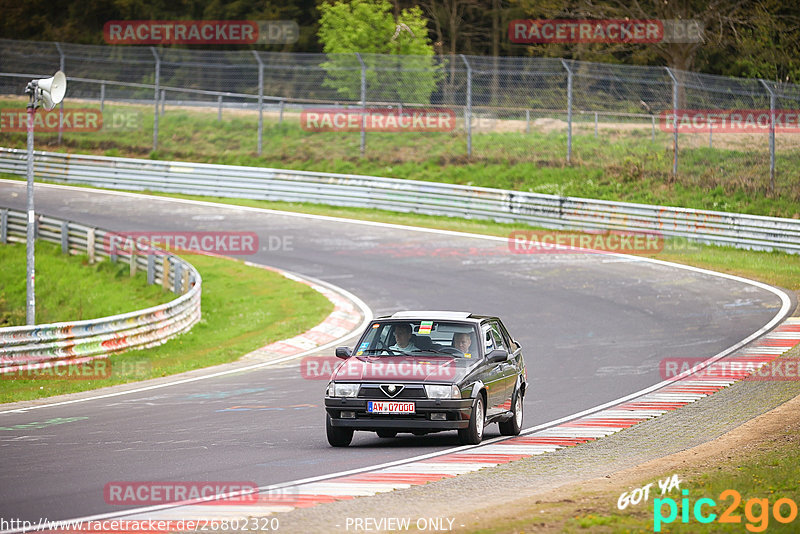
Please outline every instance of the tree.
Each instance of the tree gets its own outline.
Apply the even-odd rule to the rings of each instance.
[[[418,6],[400,11],[396,19],[393,13],[393,7],[387,0],[354,0],[348,4],[338,0],[335,4],[322,4],[319,8],[321,15],[318,35],[325,53],[330,55],[324,66],[328,73],[323,85],[333,88],[346,99],[360,100],[361,64],[354,53],[359,53],[366,66],[366,82],[368,98],[373,101],[430,104],[430,98],[441,76],[434,59],[433,47],[427,34],[427,22]]]

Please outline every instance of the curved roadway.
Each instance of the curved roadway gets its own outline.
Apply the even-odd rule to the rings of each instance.
[[[37,212],[117,231],[245,231],[258,233],[262,250],[246,259],[326,280],[358,295],[379,315],[403,309],[467,310],[501,316],[525,350],[530,386],[525,402],[527,427],[581,411],[659,382],[660,359],[710,357],[740,341],[772,319],[782,305],[776,294],[742,282],[661,264],[599,254],[557,254],[513,255],[501,241],[257,210],[249,210],[82,189],[36,185]],[[284,365],[112,398],[0,415],[0,517],[32,520],[70,518],[122,510],[104,503],[103,486],[110,481],[251,481],[263,486],[410,457],[458,445],[455,432],[387,440],[358,432],[350,449],[332,449],[325,440],[322,400],[325,381],[303,380],[297,364]],[[25,184],[0,181],[0,206],[25,209]],[[57,418],[80,418],[56,425],[11,428]],[[487,438],[497,435],[496,425],[487,429]]]

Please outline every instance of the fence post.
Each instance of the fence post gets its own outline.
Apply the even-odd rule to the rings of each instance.
[[[673,178],[677,176],[678,154],[678,133],[677,120],[678,98],[678,83],[676,78],[669,67],[664,68],[672,80],[673,88],[672,94],[673,98],[673,166],[672,174]]]
[[[596,140],[598,137],[598,112],[594,112],[594,136]]]
[[[69,254],[69,221],[62,221],[61,226],[61,233],[60,237],[62,254]]]
[[[366,131],[365,133],[366,121],[366,66],[363,61],[360,53],[356,52],[356,56],[361,66],[361,104],[362,108],[360,146],[360,154],[363,158],[365,154]]]
[[[166,90],[161,90],[160,93],[160,116],[163,116],[165,113],[166,93]]]
[[[62,142],[63,127],[64,107],[64,101],[62,100],[59,105],[59,117],[58,141],[59,146]],[[59,70],[63,72],[65,71],[65,56],[62,49],[60,42],[54,42],[60,57]]]
[[[711,122],[709,122],[709,148],[713,148],[713,123]]]
[[[152,252],[149,252],[147,258],[147,284],[152,286],[155,282],[155,258]]]
[[[90,228],[87,232],[87,254],[89,259],[89,263],[91,264],[95,263],[95,228]]]
[[[652,126],[651,133],[651,141],[655,143],[655,135],[656,131],[655,116],[651,115]]]
[[[223,99],[222,95],[218,95],[218,122],[222,122],[222,115]]]
[[[285,101],[281,100],[279,104],[279,124],[282,124],[283,120],[284,113]]]
[[[769,139],[770,151],[770,172],[769,193],[774,195],[775,187],[775,108],[775,95],[772,89],[765,80],[759,78],[759,80],[769,93],[770,99],[770,135]]]
[[[466,58],[462,53],[460,55],[467,69],[467,90],[465,106],[465,126],[467,134],[467,156],[471,158],[472,146],[471,123],[472,80],[472,71],[471,66]]]
[[[566,160],[567,164],[571,164],[572,138],[572,106],[573,94],[572,96],[573,88],[573,73],[563,58],[561,62],[568,74],[567,83],[567,156]]]
[[[155,61],[154,97],[154,114],[153,137],[153,151],[156,151],[158,146],[159,111],[159,105],[160,73],[160,58],[155,47],[150,47],[151,53],[153,54]]]
[[[258,132],[257,153],[260,157],[262,153],[263,131],[263,63],[257,51],[255,50],[251,50],[258,64]]]
[[[130,251],[129,261],[130,271],[129,269],[130,277],[134,277],[136,273],[137,267],[137,260],[135,247]]]
[[[530,110],[526,109],[526,126],[525,133],[528,134],[530,133]]]
[[[101,114],[102,114],[104,110],[105,90],[105,81],[101,82],[100,93],[100,108]]]
[[[8,209],[0,209],[0,243],[7,244],[8,230],[7,231],[8,219]]]

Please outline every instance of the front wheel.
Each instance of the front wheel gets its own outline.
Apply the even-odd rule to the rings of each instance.
[[[521,392],[517,391],[515,394],[512,404],[512,412],[513,416],[507,421],[498,423],[499,428],[501,435],[512,436],[519,435],[522,426],[523,416],[523,398]]]
[[[354,431],[351,429],[332,426],[330,415],[326,415],[326,433],[329,444],[334,447],[346,447],[351,443]]]
[[[468,427],[463,429],[458,429],[459,440],[462,445],[475,445],[481,443],[484,428],[485,418],[485,413],[483,399],[482,395],[479,394],[474,402],[471,416]]]

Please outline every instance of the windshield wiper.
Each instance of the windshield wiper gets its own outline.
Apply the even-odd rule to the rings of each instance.
[[[432,349],[418,349],[410,352],[415,353],[419,353],[417,352],[426,353],[449,354],[450,354],[448,352],[431,348]]]
[[[362,351],[365,353],[372,353],[387,352],[393,355],[402,355],[406,354],[404,352],[389,348],[376,348],[374,349],[369,349]]]

